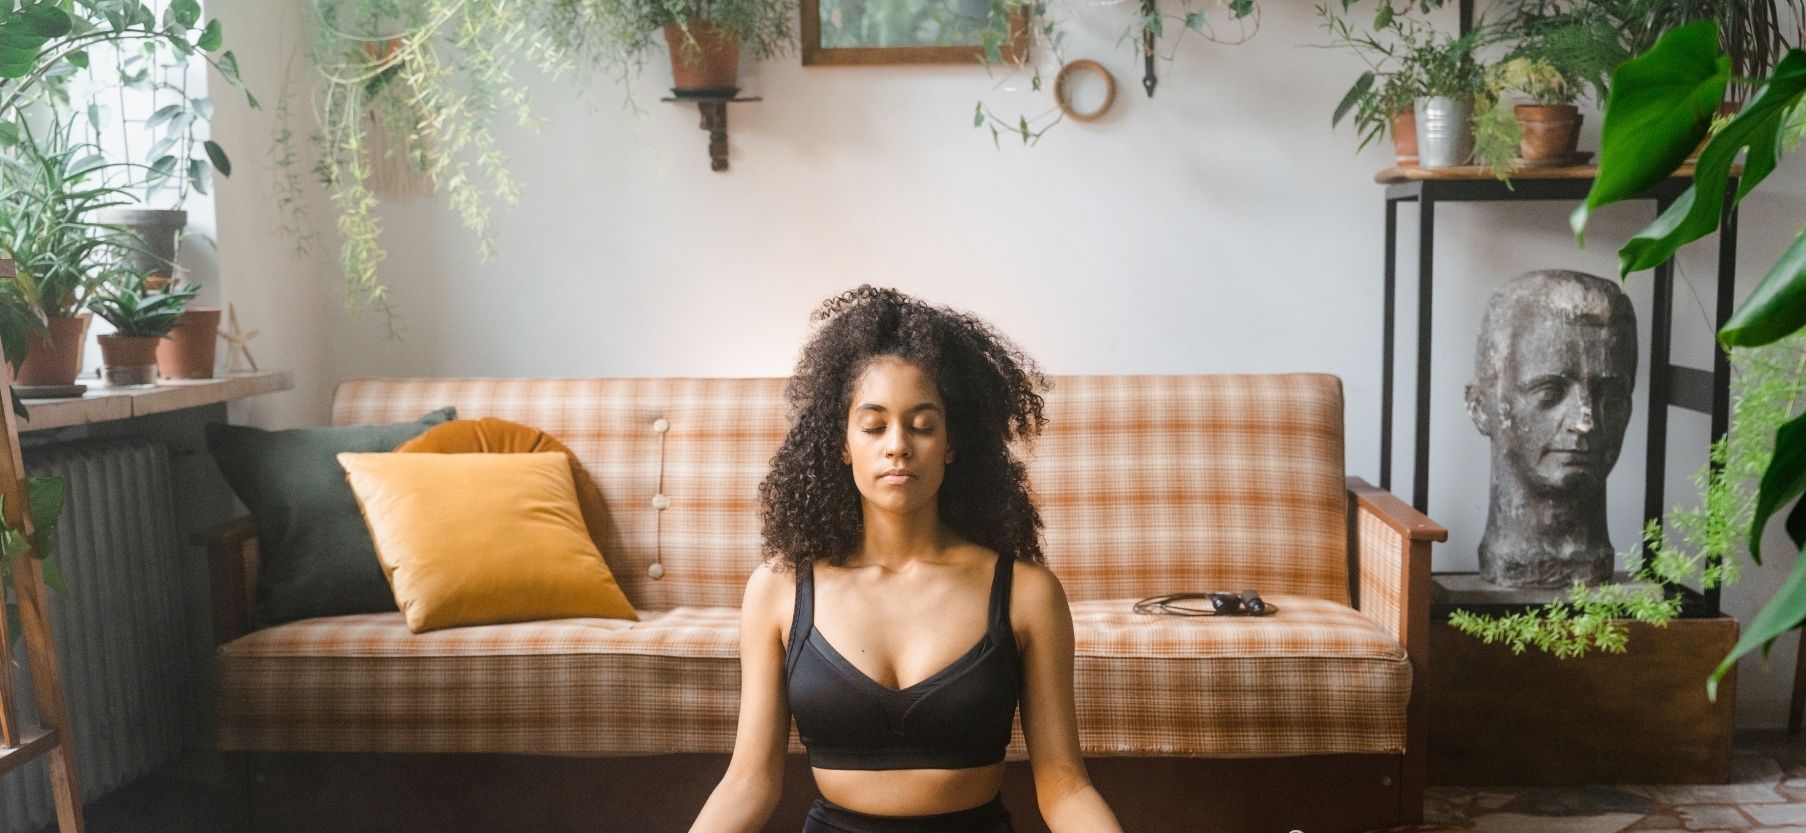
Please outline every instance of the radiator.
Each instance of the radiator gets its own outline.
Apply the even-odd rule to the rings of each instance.
[[[138,438],[78,440],[24,451],[27,472],[66,477],[68,493],[56,537],[56,559],[66,582],[66,593],[50,592],[50,607],[65,699],[69,710],[78,777],[85,801],[95,800],[168,762],[182,750],[190,719],[189,626],[181,589],[186,570],[175,534],[168,449],[162,444]],[[27,833],[54,822],[54,808],[43,757],[0,778],[0,833]],[[27,726],[38,723],[21,640],[16,658],[21,668],[3,670],[15,674]]]

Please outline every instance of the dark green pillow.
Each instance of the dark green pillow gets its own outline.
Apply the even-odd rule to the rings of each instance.
[[[256,519],[259,537],[259,566],[254,614],[256,628],[310,617],[398,610],[353,492],[335,455],[341,452],[388,452],[433,426],[455,418],[455,409],[446,406],[407,424],[271,430],[215,423],[204,426],[207,446],[227,482]]]

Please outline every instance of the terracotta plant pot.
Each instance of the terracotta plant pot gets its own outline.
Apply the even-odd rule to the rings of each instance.
[[[158,341],[155,352],[159,375],[167,379],[213,379],[218,330],[222,312],[219,308],[189,308],[183,312],[167,337]]]
[[[88,312],[73,316],[51,316],[47,319],[48,336],[33,334],[28,337],[28,352],[19,369],[15,383],[28,386],[65,386],[73,384],[82,368],[87,329],[92,317]]]
[[[1415,108],[1408,108],[1394,116],[1391,123],[1392,139],[1394,145],[1397,164],[1401,166],[1415,166],[1418,162],[1418,154],[1415,113]]]
[[[1546,105],[1521,104],[1513,107],[1522,136],[1518,154],[1525,162],[1550,162],[1573,156],[1577,149],[1580,125],[1583,118],[1575,105]]]
[[[103,362],[103,376],[110,386],[133,386],[154,385],[156,380],[157,344],[161,339],[156,337],[108,334],[98,336]]]
[[[664,32],[671,57],[675,91],[694,93],[712,93],[730,95],[737,90],[737,71],[739,56],[739,43],[737,37],[724,31],[710,21],[696,21],[688,24],[689,31],[702,51],[695,61],[685,61],[684,48],[687,41],[683,29],[674,23],[665,25]]]

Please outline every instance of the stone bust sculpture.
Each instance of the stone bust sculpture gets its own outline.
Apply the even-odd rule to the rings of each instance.
[[[1617,460],[1632,408],[1631,396],[1638,361],[1635,315],[1627,295],[1613,282],[1579,272],[1552,270],[1524,274],[1492,294],[1478,336],[1474,380],[1464,391],[1467,410],[1477,428],[1491,442],[1491,477],[1488,519],[1478,552],[1481,578],[1494,584],[1511,587],[1565,587],[1577,580],[1592,584],[1610,582],[1616,556],[1607,529],[1605,482]]]

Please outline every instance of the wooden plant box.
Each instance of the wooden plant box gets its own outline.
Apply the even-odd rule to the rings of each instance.
[[[1740,631],[1735,618],[1677,619],[1664,628],[1630,621],[1627,654],[1591,652],[1582,658],[1561,660],[1531,648],[1518,655],[1502,644],[1487,645],[1439,620],[1430,624],[1429,684],[1424,688],[1428,723],[1429,784],[1438,785],[1697,784],[1729,782],[1736,670],[1721,681],[1716,704],[1706,699],[1705,679],[1734,645]]]

